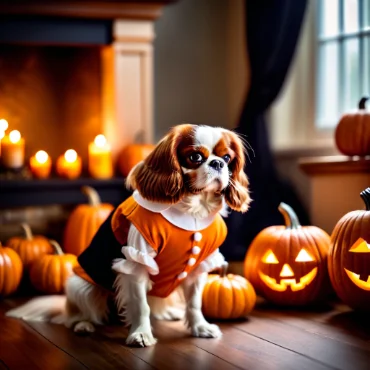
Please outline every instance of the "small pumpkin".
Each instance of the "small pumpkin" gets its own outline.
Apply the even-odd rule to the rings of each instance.
[[[2,247],[0,242],[0,296],[3,297],[10,295],[16,291],[20,283],[22,278],[23,266],[22,261],[18,254],[12,248],[6,247]]]
[[[76,255],[80,254],[87,248],[95,234],[101,225],[108,217],[114,208],[111,204],[101,203],[100,197],[96,190],[88,186],[84,186],[81,190],[88,197],[88,204],[82,204],[77,206],[72,212],[68,218],[64,233],[64,248],[66,252]]]
[[[366,188],[360,195],[366,206],[366,210],[356,210],[348,213],[340,219],[333,230],[329,252],[328,265],[330,279],[333,287],[339,297],[347,304],[353,308],[359,310],[370,311],[370,244],[370,204],[370,188]]]
[[[24,222],[21,226],[24,232],[25,236],[23,237],[18,236],[10,238],[6,243],[9,247],[14,249],[20,257],[23,263],[24,268],[28,271],[33,262],[43,255],[53,253],[53,249],[50,244],[47,238],[43,236],[37,235],[33,235],[32,231],[29,225]]]
[[[54,249],[54,255],[45,255],[33,263],[30,272],[30,280],[33,286],[39,291],[50,294],[60,294],[64,293],[64,288],[66,280],[73,274],[73,268],[78,264],[76,256],[71,254],[64,254],[59,244],[54,240],[50,240],[50,243]]]
[[[137,144],[133,143],[128,145],[123,148],[119,154],[118,159],[118,167],[121,174],[125,177],[129,174],[130,170],[138,163],[145,159],[153,150],[155,147],[155,145],[149,144]]]
[[[324,298],[330,289],[327,267],[327,258],[330,241],[330,237],[326,232],[315,226],[301,226],[293,209],[285,203],[280,203],[279,210],[285,218],[285,226],[272,226],[264,229],[254,238],[247,252],[244,264],[244,272],[246,277],[256,289],[257,293],[275,304],[298,306],[312,303]]]
[[[202,310],[204,315],[209,318],[218,319],[231,319],[244,318],[251,312],[255,305],[256,301],[256,294],[253,287],[244,277],[237,275],[227,273],[228,264],[226,262],[221,269],[220,275],[216,274],[212,274],[208,275],[208,280],[203,290],[202,303]]]
[[[344,114],[337,125],[335,133],[335,140],[338,150],[342,153],[349,156],[365,156],[370,154],[370,112],[366,110],[365,104],[369,97],[363,97],[359,103],[358,111]]]

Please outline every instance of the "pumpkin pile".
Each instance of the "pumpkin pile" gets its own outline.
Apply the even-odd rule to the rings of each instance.
[[[333,287],[339,297],[344,302],[354,309],[370,311],[370,243],[370,203],[370,187],[360,193],[365,205],[365,210],[358,210],[350,212],[342,217],[336,225],[332,234],[331,245],[329,251],[328,265],[330,278]]]
[[[80,254],[87,248],[95,234],[101,225],[108,217],[114,208],[111,204],[101,203],[101,200],[96,190],[88,186],[84,186],[81,190],[87,196],[88,204],[82,204],[77,206],[72,212],[68,219],[64,234],[64,247],[65,251],[78,256]]]
[[[251,312],[255,305],[256,301],[256,294],[253,287],[246,279],[241,276],[227,273],[228,264],[225,263],[221,270],[220,274],[210,274],[203,291],[202,302],[202,310],[204,315],[209,318],[216,319],[233,319],[244,318]]]
[[[296,306],[311,304],[324,298],[330,288],[330,284],[327,269],[327,258],[330,241],[330,237],[326,232],[315,226],[301,226],[293,209],[285,203],[280,203],[279,210],[285,219],[285,226],[271,226],[261,231],[252,242],[246,255],[244,266],[245,275],[255,288],[258,293],[267,300],[279,305]]]

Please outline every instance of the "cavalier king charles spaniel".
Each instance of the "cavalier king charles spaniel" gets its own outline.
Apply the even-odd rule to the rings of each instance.
[[[220,267],[225,261],[218,249],[226,237],[226,226],[221,216],[227,216],[227,206],[235,211],[246,212],[249,206],[248,180],[244,172],[245,158],[243,143],[237,134],[224,128],[184,124],[175,127],[161,140],[151,154],[132,169],[126,180],[127,187],[133,190],[133,194],[113,211],[97,232],[89,246],[78,258],[79,266],[75,268],[75,274],[66,281],[66,295],[37,298],[7,313],[8,316],[32,320],[50,321],[72,327],[77,332],[94,332],[94,325],[107,322],[110,309],[109,300],[113,297],[117,311],[130,329],[126,344],[136,346],[149,346],[156,343],[150,324],[150,316],[160,319],[174,320],[184,317],[193,336],[199,337],[214,338],[222,335],[217,325],[206,322],[201,310],[202,292],[208,273]],[[182,297],[183,309],[178,307],[176,297]]]

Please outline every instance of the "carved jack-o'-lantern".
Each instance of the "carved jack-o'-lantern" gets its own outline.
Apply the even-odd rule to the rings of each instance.
[[[245,275],[260,295],[277,304],[288,305],[304,305],[318,300],[323,297],[329,288],[326,261],[330,239],[329,235],[324,231],[314,226],[302,227],[299,223],[298,219],[292,208],[282,202],[278,208],[285,218],[286,226],[271,226],[261,231],[252,242],[245,259]]]
[[[370,206],[370,188],[368,188],[360,194],[366,206],[366,210],[357,210],[348,213],[340,219],[334,229],[329,253],[328,265],[331,282],[336,292],[341,299],[350,306],[356,309],[370,311]]]

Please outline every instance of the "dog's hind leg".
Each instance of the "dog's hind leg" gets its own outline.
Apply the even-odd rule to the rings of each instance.
[[[94,324],[102,325],[106,321],[108,314],[108,302],[109,292],[97,286],[91,284],[78,276],[73,276],[67,281],[66,288],[67,301],[66,304],[66,317],[64,321],[65,326],[70,328],[70,327],[74,326],[74,331],[81,333],[89,333],[95,331]]]

